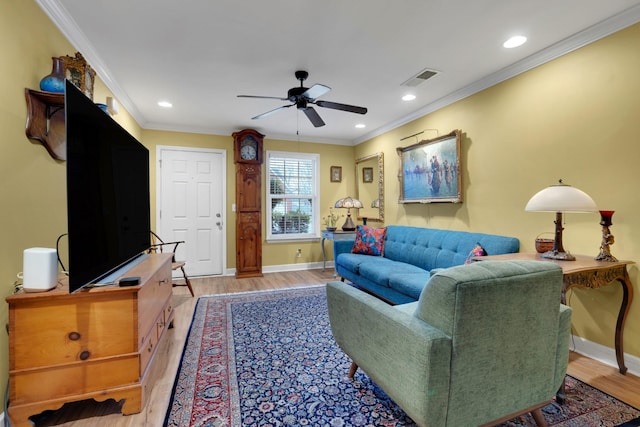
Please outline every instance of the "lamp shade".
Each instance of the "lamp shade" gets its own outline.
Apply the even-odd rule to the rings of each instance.
[[[598,210],[595,202],[589,195],[582,191],[569,185],[565,184],[560,180],[558,184],[550,186],[536,193],[528,202],[524,211],[559,212],[597,212]]]
[[[334,208],[345,208],[349,209],[352,208],[363,208],[363,204],[357,199],[353,198],[349,196],[336,201]]]
[[[376,199],[372,201],[371,206],[373,208],[380,208],[380,199]]]

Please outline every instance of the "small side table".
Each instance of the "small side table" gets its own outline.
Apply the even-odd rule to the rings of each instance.
[[[618,261],[614,262],[598,261],[588,256],[576,255],[576,261],[562,261],[543,258],[537,253],[512,253],[508,254],[480,257],[474,257],[473,261],[492,260],[532,260],[553,262],[561,267],[563,272],[563,284],[561,302],[566,304],[566,291],[572,288],[596,288],[607,286],[616,281],[621,285],[623,292],[622,301],[618,315],[615,333],[615,347],[617,363],[621,374],[625,374],[627,370],[624,362],[623,341],[624,326],[629,309],[633,299],[633,286],[627,271],[627,265],[634,264],[634,261]]]
[[[325,241],[326,240],[348,240],[355,241],[355,231],[340,231],[336,230],[332,231],[326,230],[322,230],[322,237],[321,241],[323,261],[323,271],[325,271],[326,266]]]

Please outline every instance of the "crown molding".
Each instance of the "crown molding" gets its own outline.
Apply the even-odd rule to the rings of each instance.
[[[353,141],[356,145],[378,136],[463,99],[534,68],[601,39],[623,29],[640,22],[640,3],[565,39],[558,42],[513,64],[474,82],[435,101],[406,116],[377,129]]]
[[[421,108],[410,114],[372,131],[356,139],[349,141],[331,139],[307,141],[301,137],[306,142],[315,142],[345,145],[357,145],[447,106],[550,61],[596,41],[618,31],[640,22],[640,3],[613,16],[502,69],[445,96]],[[169,129],[157,123],[148,123],[124,90],[113,77],[108,68],[61,3],[57,0],[34,0],[76,49],[81,52],[94,69],[99,77],[138,124],[144,129],[150,129],[199,133],[210,133],[216,130],[203,127],[199,128]],[[277,136],[278,139],[291,140],[291,137]]]
[[[146,121],[140,112],[124,90],[112,76],[111,72],[88,40],[62,4],[57,0],[34,0],[73,46],[77,51],[81,52],[84,57],[107,87],[113,94],[118,101],[127,111],[139,125],[143,128]]]

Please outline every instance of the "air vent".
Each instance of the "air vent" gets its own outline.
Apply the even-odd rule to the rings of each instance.
[[[401,86],[406,86],[413,87],[417,86],[438,74],[438,72],[434,70],[428,69],[424,69],[417,74],[401,84]]]

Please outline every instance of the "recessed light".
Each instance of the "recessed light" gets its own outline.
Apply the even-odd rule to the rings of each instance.
[[[360,124],[356,124],[355,127],[359,129],[367,127],[366,126],[366,125],[361,123]]]
[[[406,94],[408,95],[404,95],[402,98],[403,101],[411,101],[416,99],[416,96],[412,94]]]
[[[167,101],[159,101],[158,104],[160,107],[167,108],[171,108],[173,104]]]
[[[513,36],[503,43],[503,47],[508,48],[513,48],[518,47],[524,44],[527,40],[528,39],[524,36],[519,35],[517,36]]]

